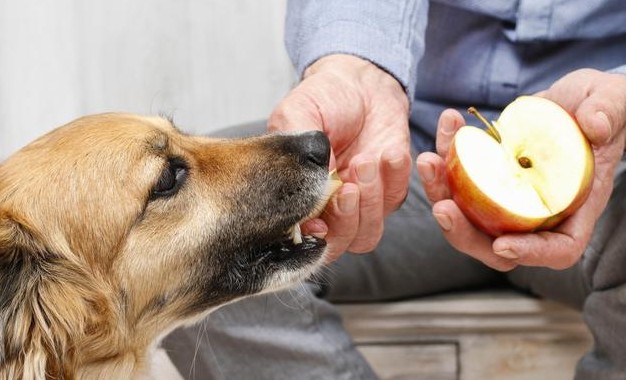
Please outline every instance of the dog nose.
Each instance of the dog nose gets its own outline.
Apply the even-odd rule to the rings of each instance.
[[[309,131],[299,135],[298,146],[303,158],[319,166],[327,168],[329,163],[330,155],[330,145],[329,140],[323,132],[319,131]]]

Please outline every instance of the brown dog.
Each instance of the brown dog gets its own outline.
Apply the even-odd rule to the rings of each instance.
[[[104,114],[82,118],[49,133],[16,153],[0,166],[0,379],[77,379],[84,378],[127,379],[143,374],[146,358],[160,338],[177,326],[194,321],[225,303],[247,296],[284,287],[309,276],[322,263],[326,242],[317,238],[290,239],[295,225],[321,210],[331,193],[328,177],[329,142],[322,133],[265,136],[238,140],[212,139],[182,135],[167,119],[120,114]]]

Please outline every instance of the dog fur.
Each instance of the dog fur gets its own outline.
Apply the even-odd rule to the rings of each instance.
[[[325,241],[307,236],[301,245],[293,243],[286,235],[293,225],[320,211],[329,196],[327,159],[330,151],[327,139],[317,135],[274,135],[232,140],[188,136],[179,132],[168,119],[124,114],[103,114],[85,117],[53,131],[23,148],[0,165],[0,379],[122,379],[140,377],[146,370],[146,359],[161,337],[180,325],[193,322],[220,306],[246,296],[285,287],[312,274],[324,260]]]

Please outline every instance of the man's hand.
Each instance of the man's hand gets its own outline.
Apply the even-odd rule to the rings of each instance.
[[[437,154],[423,153],[418,157],[417,165],[426,193],[433,204],[433,214],[441,226],[448,241],[455,247],[495,269],[503,271],[511,270],[518,265],[541,266],[557,269],[563,269],[574,265],[585,251],[596,222],[603,211],[612,192],[615,169],[625,149],[626,95],[624,75],[611,74],[589,69],[584,69],[570,73],[553,84],[549,89],[538,94],[558,103],[574,116],[592,145],[595,159],[593,186],[588,198],[579,210],[552,231],[524,234],[506,234],[494,239],[482,233],[469,222],[451,199],[446,180],[444,159],[456,130],[465,124],[463,118],[457,111],[447,110],[443,112],[438,123],[437,140]]]
[[[410,133],[408,127],[408,99],[401,85],[390,75],[371,63],[356,57],[347,55],[330,55],[318,60],[307,69],[300,84],[286,96],[271,114],[268,124],[269,131],[321,130],[329,137],[332,148],[331,168],[336,168],[344,184],[325,209],[320,219],[309,221],[303,226],[304,232],[326,237],[328,244],[328,260],[333,261],[346,250],[356,253],[363,253],[374,249],[383,234],[384,218],[401,204],[408,190],[408,180],[411,168],[410,147]]]

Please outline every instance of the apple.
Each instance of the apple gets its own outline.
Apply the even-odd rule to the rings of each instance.
[[[343,183],[336,169],[334,169],[328,173],[328,180],[326,184],[326,188],[323,197],[317,206],[312,212],[305,220],[312,219],[320,215],[322,211],[325,207],[327,203],[332,197],[340,188],[343,184]],[[303,242],[302,237],[300,223],[296,223],[288,232],[294,244],[300,244]]]
[[[551,229],[576,211],[583,203],[589,194],[593,178],[594,161],[591,146],[575,119],[559,105],[550,100],[534,96],[521,96],[508,105],[500,115],[497,121],[490,123],[472,107],[468,111],[476,116],[487,126],[487,130],[471,126],[463,126],[455,134],[446,158],[447,180],[453,199],[464,214],[476,227],[493,236],[514,232],[529,232]]]

